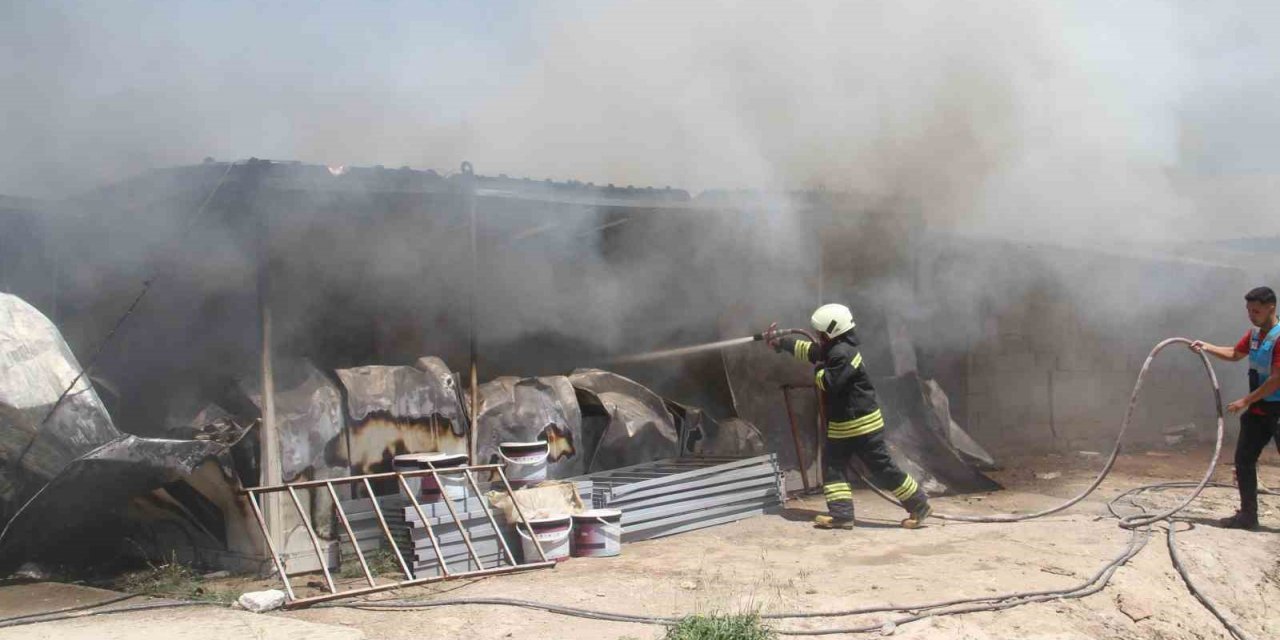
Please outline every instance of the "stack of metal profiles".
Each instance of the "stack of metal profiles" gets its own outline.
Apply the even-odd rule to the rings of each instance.
[[[500,511],[489,505],[486,498],[474,496],[469,490],[466,498],[451,501],[457,521],[443,501],[418,503],[431,526],[441,553],[451,572],[473,571],[512,565],[501,548],[500,535],[518,561],[521,557],[520,538]],[[400,553],[416,578],[430,577],[440,575],[439,560],[417,510],[404,495],[394,494],[377,498],[385,519]],[[387,546],[369,498],[342,501],[362,552],[367,553]],[[577,492],[586,504],[591,504],[591,482],[580,480],[575,483]],[[459,530],[458,521],[462,523],[476,555],[484,566],[477,566]],[[343,561],[356,562],[353,551],[344,543],[342,551]],[[499,526],[496,533],[486,511],[487,506]],[[350,544],[343,535],[343,542]]]
[[[452,500],[453,509],[470,539],[471,545],[483,566],[478,566],[468,550],[457,522],[443,502],[421,503],[422,512],[426,515],[448,568],[451,572],[472,571],[509,565],[509,561],[503,554],[498,534],[480,502],[483,498],[469,496],[464,500]],[[440,575],[439,560],[416,509],[411,505],[386,512],[387,521],[400,552],[417,578]],[[503,527],[499,514],[494,512],[494,519]]]
[[[622,541],[631,542],[670,535],[730,522],[762,514],[781,512],[785,494],[776,454],[748,458],[716,457],[685,457],[661,460],[587,475],[574,480],[590,479],[593,489],[592,502],[595,507],[622,510]]]

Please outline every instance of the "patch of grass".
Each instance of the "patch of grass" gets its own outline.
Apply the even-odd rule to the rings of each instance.
[[[178,599],[216,602],[226,604],[234,602],[237,597],[235,593],[208,588],[203,583],[203,578],[186,565],[172,559],[161,564],[149,564],[146,568],[125,573],[117,578],[114,585],[116,589],[126,592]]]
[[[394,553],[390,549],[380,548],[369,552],[365,553],[365,559],[369,566],[370,571],[375,577],[384,576],[402,576],[402,570]],[[358,558],[353,554],[349,557],[344,557],[338,576],[342,578],[359,578],[364,576]]]
[[[668,628],[663,640],[775,640],[778,634],[763,623],[758,614],[749,614],[726,615],[716,614],[686,616],[677,624]]]

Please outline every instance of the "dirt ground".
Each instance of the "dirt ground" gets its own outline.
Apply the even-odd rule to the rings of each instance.
[[[678,536],[626,545],[620,558],[567,560],[554,569],[434,585],[372,596],[376,599],[479,597],[510,597],[606,611],[666,616],[706,613],[825,611],[884,604],[905,605],[955,598],[1066,587],[1083,582],[1123,549],[1130,537],[1107,515],[1106,500],[1136,485],[1199,478],[1211,449],[1126,455],[1094,496],[1063,514],[1020,524],[970,524],[934,522],[921,531],[898,529],[898,510],[865,491],[855,494],[860,525],[852,531],[816,531],[807,521],[823,507],[818,496],[792,501],[782,515],[761,517]],[[1218,621],[1192,597],[1173,569],[1161,530],[1132,561],[1117,571],[1106,589],[1085,598],[1026,605],[999,612],[937,617],[896,627],[894,637],[964,639],[1025,638],[1069,640],[1100,638],[1213,639],[1230,637]],[[1209,519],[1232,512],[1236,501],[1234,490],[1214,489],[1192,506],[1178,536],[1179,550],[1193,577],[1236,623],[1258,639],[1280,636],[1280,497],[1262,497],[1264,531],[1247,532],[1216,529]],[[663,635],[660,627],[566,617],[527,609],[470,605],[397,612],[375,612],[344,608],[319,608],[271,614],[264,618],[320,624],[360,632],[368,639],[474,638],[653,639]],[[1056,504],[1086,486],[1103,461],[1101,456],[1063,455],[1003,461],[1007,470],[993,474],[1007,489],[996,493],[936,499],[938,511],[974,514],[1031,511]],[[858,617],[793,619],[770,622],[779,630],[818,630],[879,624],[902,614],[874,614]],[[1260,468],[1263,484],[1280,487],[1280,459],[1269,449]],[[135,629],[166,625],[162,615],[124,614],[91,620],[137,618]],[[1154,508],[1173,504],[1184,494],[1169,492],[1141,497],[1141,503]],[[24,638],[57,637],[56,624],[17,628]],[[1230,482],[1229,455],[1224,452],[1217,479]],[[187,621],[228,611],[190,610]],[[239,588],[270,584],[239,582]]]

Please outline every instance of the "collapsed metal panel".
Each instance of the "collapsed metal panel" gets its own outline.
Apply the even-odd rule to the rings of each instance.
[[[622,510],[622,541],[631,542],[671,535],[781,510],[784,497],[781,474],[775,453],[748,458],[720,457],[683,457],[660,460],[584,476],[592,482],[594,507]]]
[[[9,527],[0,565],[7,565],[54,551],[65,560],[108,538],[102,534],[106,527],[120,525],[119,517],[128,498],[180,477],[226,449],[227,443],[143,438],[121,433],[113,424],[95,390],[55,326],[43,314],[16,296],[0,293],[0,516]]]
[[[476,441],[478,459],[492,463],[500,463],[499,446],[502,442],[520,442],[547,441],[549,446],[548,477],[557,478],[577,475],[587,471],[587,461],[583,445],[583,421],[575,390],[569,378],[560,376],[529,378],[501,377],[478,386],[480,399],[477,418]]]
[[[603,416],[606,420],[586,469],[614,469],[628,465],[679,455],[680,449],[679,435],[675,419],[663,399],[647,388],[625,377],[606,371],[595,369],[578,369],[568,377],[577,392],[584,416],[589,412]]]
[[[945,411],[945,405],[940,406],[935,397],[942,392],[939,388],[929,386],[912,371],[896,377],[875,379],[875,384],[885,412],[886,424],[885,439],[892,454],[904,470],[916,477],[930,494],[938,495],[1000,490],[1000,485],[982,473],[970,456],[962,455],[955,444],[952,433],[959,430],[958,426],[953,427],[949,412],[940,414],[939,409]]]
[[[335,371],[343,387],[347,415],[350,422],[348,439],[336,443],[342,450],[349,446],[346,457],[352,473],[369,473],[389,471],[392,457],[397,453],[435,451],[446,453],[466,453],[466,422],[455,378],[443,361],[435,357],[422,357],[412,366],[363,366]]]

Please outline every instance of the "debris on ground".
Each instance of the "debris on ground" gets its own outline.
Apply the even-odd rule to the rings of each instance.
[[[32,562],[26,562],[19,567],[13,574],[14,578],[36,581],[42,581],[49,580],[52,574],[40,565]]]
[[[1147,602],[1138,596],[1123,593],[1116,596],[1117,608],[1135,623],[1151,617],[1154,613],[1152,606]]]
[[[261,613],[277,609],[283,606],[287,597],[283,591],[276,589],[270,590],[244,593],[237,599],[237,603],[246,610],[255,613]]]

